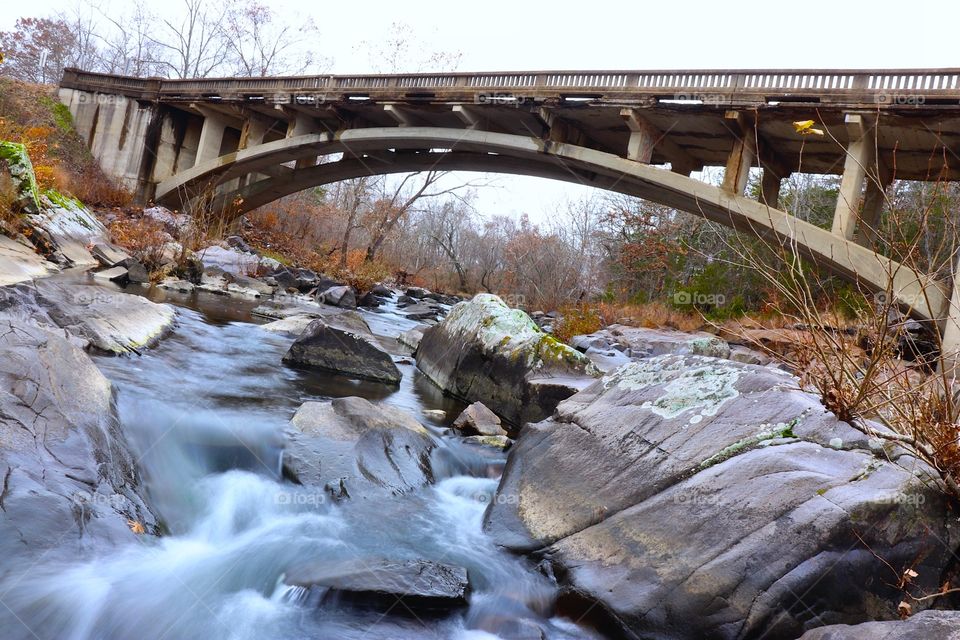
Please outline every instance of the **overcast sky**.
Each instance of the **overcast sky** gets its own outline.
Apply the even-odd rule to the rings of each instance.
[[[692,0],[551,2],[514,0],[484,0],[479,2],[370,0],[327,2],[320,0],[272,0],[266,3],[297,21],[311,17],[320,30],[320,48],[331,60],[332,73],[362,73],[372,71],[371,56],[363,43],[381,40],[398,20],[412,26],[423,50],[461,52],[460,71],[574,69],[803,68],[875,68],[960,67],[960,47],[957,42],[960,8],[958,0],[913,2],[831,0],[730,2]],[[560,199],[579,197],[589,191],[538,179],[509,177],[498,180],[501,187],[482,194],[478,208],[484,213],[527,213],[544,220]],[[20,15],[44,16],[72,7],[73,0],[31,0],[27,2],[0,0],[0,29],[9,30]],[[178,0],[138,0],[160,14],[180,5]],[[123,10],[132,0],[99,0],[106,11]]]

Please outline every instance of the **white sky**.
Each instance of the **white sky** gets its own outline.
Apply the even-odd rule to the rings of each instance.
[[[370,73],[371,60],[362,43],[385,38],[393,21],[410,24],[425,50],[461,51],[460,71],[579,69],[789,68],[873,68],[960,67],[957,27],[960,22],[960,3],[956,0],[929,0],[925,2],[828,0],[729,2],[698,0],[565,1],[485,0],[479,2],[358,0],[344,3],[319,0],[261,0],[296,21],[311,17],[319,28],[322,52],[332,60],[332,73]],[[543,220],[562,198],[578,198],[591,190],[534,178],[500,177],[499,188],[482,190],[477,207],[483,214],[528,212],[534,219]],[[0,1],[0,30],[9,30],[21,15],[43,16],[72,7],[74,0],[32,0],[28,3],[5,0]],[[163,14],[179,4],[178,0],[138,0],[153,11]],[[131,0],[99,0],[106,11],[127,9]]]

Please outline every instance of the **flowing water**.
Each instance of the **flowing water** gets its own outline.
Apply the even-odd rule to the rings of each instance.
[[[39,639],[276,639],[536,638],[538,625],[547,639],[592,638],[592,633],[550,613],[556,588],[527,561],[502,551],[482,532],[482,515],[496,487],[505,455],[465,445],[442,428],[463,406],[444,396],[411,365],[399,365],[405,378],[398,388],[287,367],[280,362],[292,339],[262,330],[248,312],[255,305],[198,293],[190,296],[156,293],[181,306],[177,331],[140,357],[95,357],[98,365],[117,387],[119,412],[152,500],[170,534],[104,553],[97,559],[67,566],[39,563],[7,599]],[[437,484],[407,495],[332,504],[320,492],[285,481],[281,472],[282,431],[301,402],[351,395],[397,405],[414,413],[441,441],[434,463]],[[378,557],[431,560],[466,567],[473,590],[468,607],[426,616],[398,604],[391,608],[362,607],[321,597],[319,591],[287,586],[281,581],[286,567],[316,559],[363,559]],[[384,314],[366,314],[376,333],[394,335],[414,325],[388,308]],[[424,409],[445,410],[447,419],[425,417]]]

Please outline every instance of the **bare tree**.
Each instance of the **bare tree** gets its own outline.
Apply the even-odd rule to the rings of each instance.
[[[179,22],[163,19],[164,32],[157,37],[151,37],[152,41],[165,53],[161,64],[169,73],[178,78],[193,78],[206,77],[219,70],[224,72],[224,65],[230,47],[224,26],[228,13],[228,7],[222,4],[218,6],[209,0],[183,0],[184,11]]]
[[[312,20],[308,18],[298,25],[278,21],[275,12],[267,5],[256,1],[232,0],[223,27],[235,74],[250,77],[273,75],[291,75],[304,73],[315,61],[316,56],[312,50],[303,43],[317,40],[318,31]]]

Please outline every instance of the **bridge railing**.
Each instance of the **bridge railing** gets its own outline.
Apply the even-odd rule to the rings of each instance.
[[[292,92],[380,93],[393,92],[422,93],[506,91],[519,93],[548,92],[562,94],[592,93],[601,94],[651,94],[660,96],[674,94],[773,95],[812,94],[867,98],[890,93],[920,93],[960,99],[960,69],[866,70],[701,70],[679,71],[567,71],[364,75],[333,75],[251,78],[170,79],[125,77],[66,69],[60,86],[102,92],[113,92],[153,99],[210,96],[220,94],[250,95],[259,93]]]

